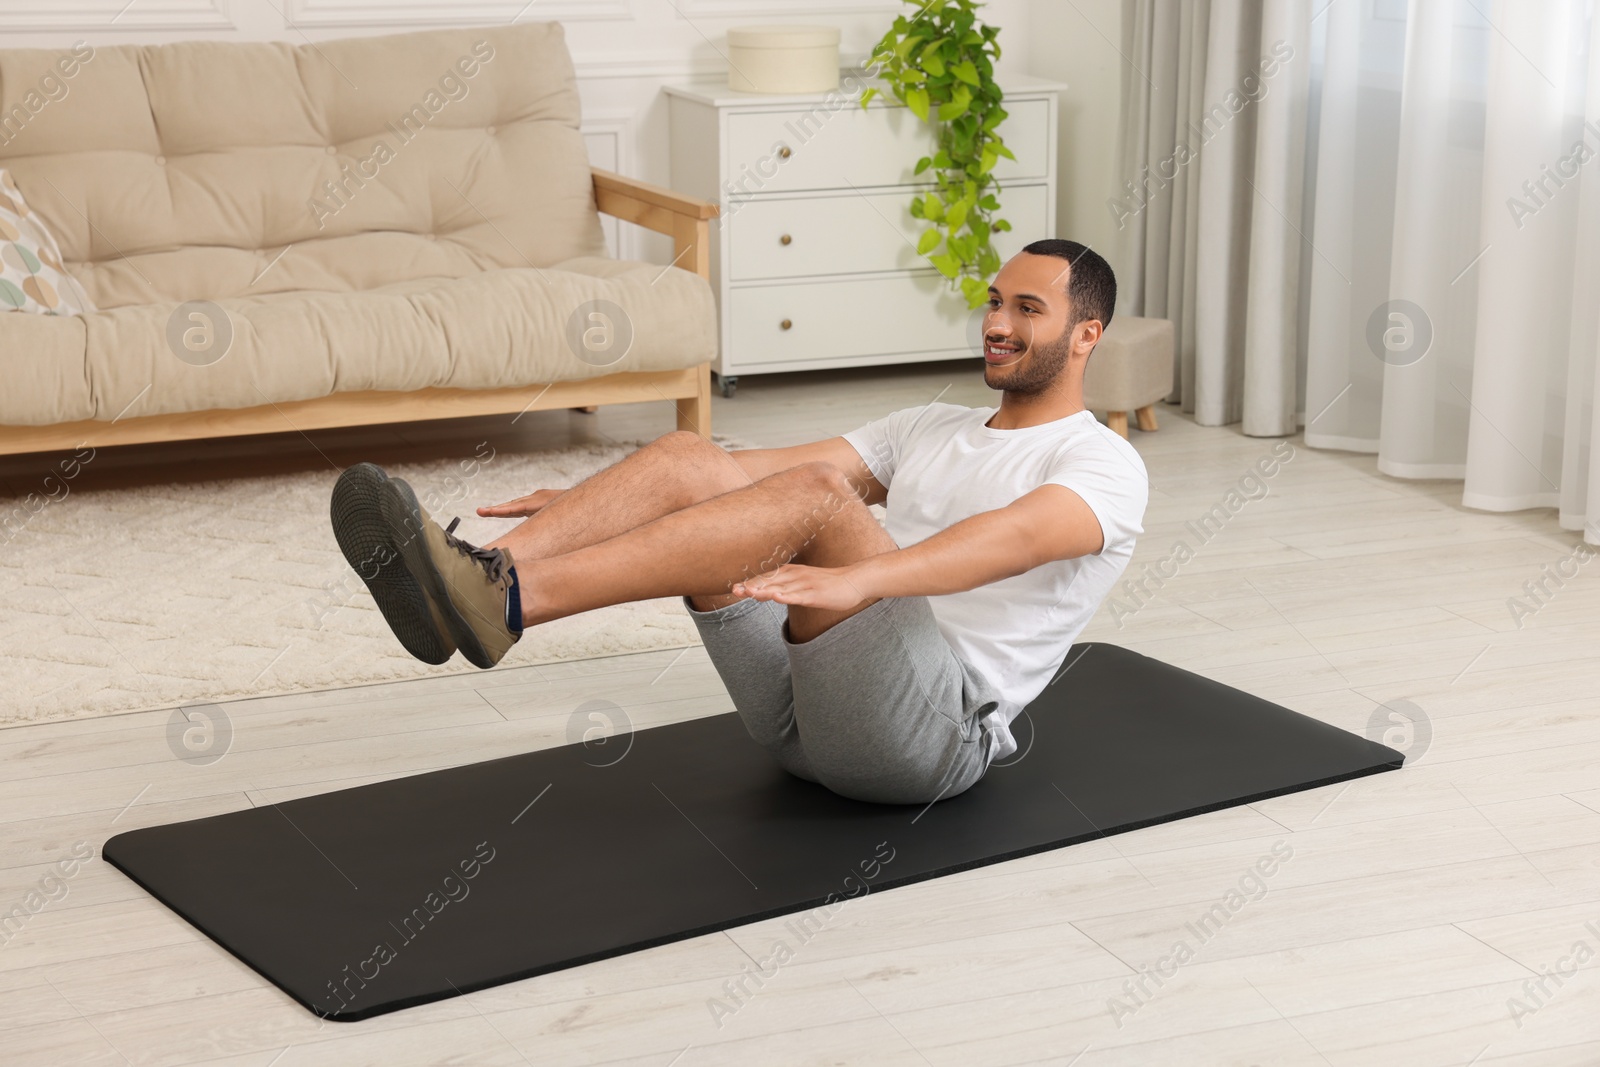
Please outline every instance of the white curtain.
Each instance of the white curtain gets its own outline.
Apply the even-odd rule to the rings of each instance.
[[[1204,425],[1243,421],[1246,433],[1277,437],[1295,432],[1298,399],[1296,351],[1299,328],[1311,11],[1303,4],[1244,0],[1127,0],[1123,36],[1131,59],[1124,71],[1120,166],[1129,176],[1111,213],[1129,235],[1125,290],[1132,313],[1173,320],[1179,344],[1173,396]]]
[[[1162,156],[1163,115],[1203,113],[1278,40],[1296,49],[1264,94],[1204,146],[1182,181],[1154,192],[1134,219],[1130,312],[1178,320],[1182,349],[1175,393],[1204,425],[1240,421],[1247,435],[1285,435],[1302,419],[1308,445],[1376,453],[1379,470],[1394,477],[1463,479],[1462,504],[1492,511],[1554,506],[1563,526],[1600,545],[1600,469],[1595,465],[1600,337],[1600,23],[1595,0],[1226,0],[1178,5],[1195,13],[1186,23],[1164,0],[1127,0],[1124,43],[1151,76],[1143,91],[1125,79],[1123,164],[1132,173]],[[1184,56],[1203,57],[1204,72],[1183,67]]]

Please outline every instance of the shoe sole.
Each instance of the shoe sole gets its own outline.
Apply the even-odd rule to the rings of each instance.
[[[458,648],[469,662],[481,669],[489,669],[495,665],[473,628],[461,614],[450,595],[446,580],[427,549],[421,508],[408,484],[401,480],[387,479],[384,488],[384,511],[386,526],[394,538],[400,542],[402,555],[408,569],[435,603]]]
[[[348,468],[340,476],[332,494],[330,515],[335,537],[346,560],[365,583],[383,617],[407,651],[416,658],[432,665],[447,662],[452,654],[434,623],[426,593],[406,567],[401,546],[396,544],[382,510],[389,478],[377,466],[364,462]]]

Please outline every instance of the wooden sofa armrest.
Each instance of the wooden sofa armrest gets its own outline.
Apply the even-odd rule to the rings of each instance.
[[[721,212],[717,204],[601,169],[592,169],[594,195],[599,212],[672,237],[675,245],[674,265],[697,274],[709,282],[711,261],[709,221]],[[676,402],[678,429],[696,431],[709,440],[711,406],[710,363],[703,363],[688,371],[695,383],[695,395]]]
[[[594,169],[592,173],[596,203],[600,212],[672,237],[676,243],[674,264],[708,279],[710,275],[710,249],[709,220],[719,214],[719,207],[714,203],[600,169]]]

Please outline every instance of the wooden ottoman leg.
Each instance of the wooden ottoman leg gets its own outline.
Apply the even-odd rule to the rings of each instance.
[[[1123,411],[1113,411],[1107,413],[1107,425],[1121,436],[1127,439],[1129,435],[1127,413]]]
[[[1158,427],[1155,411],[1153,405],[1148,405],[1136,410],[1138,428],[1143,431],[1156,431]]]

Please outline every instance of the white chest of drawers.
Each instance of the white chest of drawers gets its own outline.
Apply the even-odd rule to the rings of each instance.
[[[844,93],[773,97],[742,93],[711,83],[668,87],[672,187],[720,203],[722,216],[713,222],[712,278],[721,317],[721,348],[716,370],[726,396],[740,375],[974,357],[978,317],[916,248],[917,238],[927,224],[909,215],[913,191],[934,187],[929,175],[914,176],[915,163],[932,152],[933,132],[901,106],[881,98],[865,110]],[[1013,231],[996,235],[995,246],[1004,259],[1032,241],[1055,236],[1058,84],[1019,77],[1006,80],[1004,139],[1017,158],[998,167],[1000,216],[1012,222]]]

